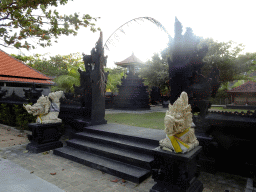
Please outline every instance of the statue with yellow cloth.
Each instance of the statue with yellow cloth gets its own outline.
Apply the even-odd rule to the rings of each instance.
[[[59,99],[62,97],[64,97],[64,95],[63,91],[57,91],[55,92],[49,93],[49,95],[47,96],[43,96],[45,95],[40,96],[36,103],[33,105],[32,106],[28,104],[27,105],[23,105],[27,112],[34,115],[34,116],[37,115],[37,118],[36,123],[42,124],[55,123],[60,123],[63,121],[58,117],[60,110],[60,103]]]
[[[182,92],[179,98],[175,101],[173,105],[169,104],[169,109],[166,113],[166,115],[164,119],[166,138],[159,141],[160,147],[161,149],[169,151],[173,151],[176,153],[185,153],[190,151],[200,144],[199,143],[195,135],[194,129],[190,127],[193,126],[191,107],[189,103],[188,105],[188,96],[186,92]]]

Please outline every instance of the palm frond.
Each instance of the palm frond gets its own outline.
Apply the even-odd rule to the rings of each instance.
[[[172,39],[168,32],[162,24],[158,21],[153,18],[149,17],[137,17],[139,18],[135,18],[125,23],[115,30],[110,36],[105,43],[104,46],[105,49],[110,50],[109,47],[109,46],[114,44],[114,41],[119,39],[119,35],[117,34],[121,33],[125,34],[124,26],[129,26],[129,25],[134,22],[139,23],[139,21],[145,22],[144,21],[146,20],[151,22],[162,30],[168,35],[169,41],[173,40]]]

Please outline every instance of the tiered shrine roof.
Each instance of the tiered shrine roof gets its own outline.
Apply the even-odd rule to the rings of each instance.
[[[143,62],[134,55],[134,53],[132,53],[132,55],[124,60],[120,62],[118,62],[114,63],[118,66],[122,67],[126,67],[132,65],[140,65],[144,63],[145,62]]]

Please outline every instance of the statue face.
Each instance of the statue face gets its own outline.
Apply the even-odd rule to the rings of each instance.
[[[166,132],[168,132],[168,134],[176,134],[184,131],[185,129],[190,128],[190,127],[192,123],[192,118],[191,107],[188,103],[188,98],[186,93],[184,91],[179,98],[175,101],[173,105],[169,105],[169,112],[168,110],[165,117],[165,121]]]
[[[175,119],[179,119],[177,120],[182,119],[183,115],[183,114],[179,112],[180,113],[177,113],[174,115]]]

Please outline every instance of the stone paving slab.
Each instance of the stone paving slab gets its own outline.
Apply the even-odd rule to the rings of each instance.
[[[34,191],[41,192],[51,191],[58,192],[63,192],[63,190],[62,190],[53,184],[50,183],[38,177],[34,174],[32,174],[27,170],[9,160],[5,159],[0,159],[0,191],[3,192],[15,192],[19,191],[20,192],[36,192]]]

